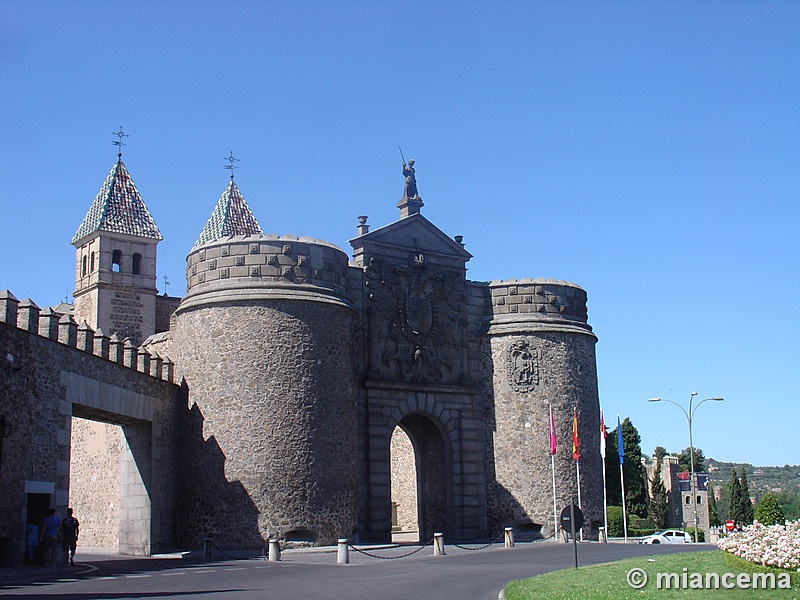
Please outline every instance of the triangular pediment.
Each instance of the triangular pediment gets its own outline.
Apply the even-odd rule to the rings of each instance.
[[[399,256],[408,253],[420,252],[448,262],[458,263],[463,266],[472,256],[462,245],[446,234],[420,214],[415,214],[352,239],[350,242],[354,249],[354,255],[368,254],[374,256],[385,254]]]

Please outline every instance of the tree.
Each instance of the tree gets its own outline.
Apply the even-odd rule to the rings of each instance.
[[[728,507],[728,513],[727,518],[738,524],[743,524],[744,518],[742,513],[743,509],[742,504],[742,490],[740,481],[736,473],[735,469],[731,469],[731,476],[728,485],[728,494],[729,498]]]
[[[784,524],[785,520],[781,506],[776,497],[767,492],[761,499],[758,504],[755,514],[755,518],[761,523],[765,525]]]
[[[787,491],[777,492],[776,497],[781,506],[784,515],[786,519],[791,521],[800,518],[800,494]]]
[[[687,472],[691,471],[691,454],[689,446],[678,454],[680,471]],[[703,472],[706,470],[705,463],[706,460],[702,449],[694,447],[694,472]]]
[[[713,486],[709,485],[708,496],[709,518],[709,524],[712,526],[720,526],[721,522],[719,518],[719,513],[716,498],[715,498]]]
[[[662,461],[664,457],[668,455],[667,451],[663,446],[658,446],[654,449],[653,456],[654,460],[658,461],[658,462]]]
[[[640,445],[641,437],[628,417],[621,423],[624,453],[624,463],[623,468],[626,497],[626,509],[629,513],[643,517],[647,516],[647,509],[645,479],[644,469],[641,463],[642,454]],[[607,437],[606,469],[606,483],[607,497],[609,505],[621,505],[621,492],[617,437],[616,427]]]
[[[753,503],[751,503],[749,486],[746,473],[743,466],[740,472],[740,481],[742,493],[742,522],[746,525],[752,524],[754,517]]]
[[[661,463],[660,459],[656,459],[654,472],[650,482],[650,500],[648,508],[648,515],[655,528],[660,529],[667,528],[669,512],[666,490],[661,475]]]

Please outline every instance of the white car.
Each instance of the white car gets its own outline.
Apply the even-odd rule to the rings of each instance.
[[[645,537],[640,540],[640,543],[647,544],[678,543],[692,543],[693,541],[690,534],[680,530],[664,530]]]

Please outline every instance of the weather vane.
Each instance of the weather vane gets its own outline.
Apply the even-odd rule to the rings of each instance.
[[[123,138],[130,136],[124,133],[121,125],[118,132],[112,132],[112,134],[118,137],[118,141],[112,141],[112,144],[118,147],[118,158],[121,158],[122,154],[122,146],[128,145],[123,142]]]
[[[228,161],[230,165],[227,165],[223,168],[230,170],[230,177],[232,181],[234,178],[234,169],[238,168],[234,163],[240,160],[234,157],[231,151],[229,156],[224,158],[224,160]]]
[[[163,276],[164,284],[164,291],[163,295],[166,296],[167,296],[167,287],[170,283],[167,275],[166,274]]]

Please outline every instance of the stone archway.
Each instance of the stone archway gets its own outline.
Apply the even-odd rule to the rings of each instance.
[[[445,439],[443,433],[430,417],[420,413],[412,413],[401,420],[397,425],[407,434],[413,448],[416,471],[417,511],[417,522],[420,541],[425,542],[432,538],[435,532],[444,532],[447,528],[447,491],[448,474],[446,463]]]

